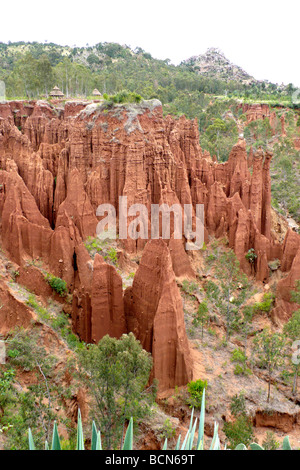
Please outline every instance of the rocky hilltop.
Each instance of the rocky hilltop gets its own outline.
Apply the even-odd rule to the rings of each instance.
[[[205,53],[198,56],[193,56],[181,63],[190,67],[199,74],[206,77],[221,80],[235,81],[247,85],[258,83],[256,79],[250,75],[240,67],[234,64],[228,60],[220,49],[211,47]]]
[[[85,342],[97,342],[106,334],[118,337],[132,330],[146,350],[152,353],[154,361],[152,377],[158,379],[160,393],[185,384],[193,378],[193,359],[186,333],[182,300],[176,280],[182,278],[196,279],[197,267],[193,253],[186,251],[184,241],[176,239],[172,229],[170,240],[144,238],[119,240],[118,257],[121,266],[132,264],[132,256],[139,260],[132,286],[124,287],[118,270],[98,253],[93,258],[84,243],[90,237],[96,237],[96,228],[99,221],[95,211],[100,204],[111,203],[119,214],[119,196],[127,196],[128,207],[138,202],[148,207],[155,204],[204,205],[205,244],[213,237],[227,239],[229,248],[233,249],[243,271],[260,283],[269,283],[270,263],[277,261],[281,267],[281,276],[277,286],[273,318],[276,324],[283,324],[297,307],[289,296],[300,276],[300,235],[272,222],[270,164],[273,154],[259,150],[248,157],[245,141],[241,138],[231,151],[227,163],[218,163],[200,147],[197,121],[163,115],[161,104],[157,99],[140,103],[109,106],[102,102],[74,101],[52,105],[44,101],[21,101],[7,102],[0,105],[0,206],[2,247],[19,274],[19,281],[39,295],[48,295],[41,271],[34,266],[28,267],[28,261],[41,260],[44,270],[66,281],[72,301],[67,310],[71,316],[73,331]],[[30,311],[7,292],[5,280],[1,279],[1,299],[5,307],[0,310],[0,331],[3,335],[13,326],[28,326],[32,318]],[[244,257],[253,248],[257,256],[253,266]]]

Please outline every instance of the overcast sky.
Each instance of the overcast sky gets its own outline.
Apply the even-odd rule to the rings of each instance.
[[[272,1],[268,0],[225,0],[221,1],[185,0],[180,1],[160,0],[145,1],[141,0],[120,0],[79,2],[66,0],[44,2],[31,0],[0,3],[0,41],[51,42],[63,45],[90,46],[100,42],[115,42],[133,47],[140,46],[154,57],[162,59],[169,58],[174,65],[194,55],[202,54],[210,47],[219,47],[228,59],[258,79],[265,79],[275,83],[293,83],[300,88],[300,68],[299,61],[300,35],[299,30],[300,4],[299,0]]]

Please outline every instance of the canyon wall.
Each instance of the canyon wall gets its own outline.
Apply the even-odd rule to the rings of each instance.
[[[185,205],[191,203],[195,215],[197,204],[204,204],[204,238],[207,243],[210,236],[228,237],[229,245],[235,252],[243,270],[248,274],[254,275],[257,281],[269,282],[269,261],[279,259],[285,276],[278,285],[277,315],[291,315],[289,292],[299,277],[299,234],[288,232],[282,245],[273,237],[271,226],[271,190],[270,169],[271,153],[259,151],[252,155],[250,166],[244,139],[240,139],[232,150],[226,163],[215,162],[200,146],[197,122],[181,118],[164,117],[160,101],[152,100],[140,104],[116,105],[110,109],[100,103],[82,102],[67,102],[62,106],[52,106],[45,102],[8,102],[0,105],[0,208],[2,245],[14,262],[21,266],[29,259],[42,259],[46,270],[65,280],[73,296],[72,313],[73,328],[83,340],[97,342],[106,334],[118,337],[128,331],[134,331],[142,344],[154,357],[153,378],[159,378],[161,389],[185,384],[191,377],[189,349],[185,333],[181,301],[174,277],[196,277],[182,239],[177,241],[172,224],[170,240],[150,240],[150,220],[148,226],[142,227],[143,238],[120,240],[125,251],[132,254],[144,252],[132,287],[123,295],[122,280],[114,267],[106,263],[99,254],[92,260],[83,242],[90,236],[95,237],[99,219],[96,215],[97,206],[108,203],[115,207],[118,220],[120,216],[119,197],[126,196],[128,208],[137,203],[142,204],[150,211],[151,204]],[[258,256],[253,268],[244,256],[252,247]],[[127,223],[128,228],[135,217],[129,216]]]

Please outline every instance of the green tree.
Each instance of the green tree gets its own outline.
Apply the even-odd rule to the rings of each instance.
[[[54,75],[50,60],[46,54],[42,54],[39,58],[36,65],[37,67],[37,75],[39,83],[39,88],[42,93],[42,90],[47,97],[49,92],[52,87],[53,87],[54,83]]]
[[[251,420],[248,416],[246,411],[245,398],[242,392],[239,395],[235,394],[232,398],[230,407],[233,420],[224,423],[223,430],[226,436],[229,440],[229,449],[235,449],[238,444],[243,443],[247,447],[253,440],[253,428]]]
[[[284,326],[284,332],[287,336],[291,344],[292,344],[300,339],[300,309],[295,311],[292,316],[289,320]],[[295,395],[297,392],[297,379],[299,371],[299,365],[297,359],[295,365],[293,362],[294,376],[292,392]],[[292,300],[297,303],[300,303],[300,281],[298,281],[296,291],[292,291],[291,296]]]
[[[6,340],[7,360],[7,370],[2,373],[2,387],[0,386],[0,396],[3,412],[1,419],[3,424],[9,427],[6,436],[10,450],[19,450],[28,448],[27,433],[29,427],[31,428],[37,448],[42,448],[44,441],[50,439],[53,420],[59,421],[55,409],[60,400],[58,388],[53,379],[53,371],[57,362],[56,358],[50,355],[40,343],[41,338],[38,331],[31,331],[30,334],[25,330],[20,329],[13,332]],[[22,388],[17,379],[17,370],[31,372],[33,380],[26,388]],[[5,383],[7,388],[2,388]]]
[[[278,333],[273,333],[266,327],[254,340],[253,344],[254,346],[253,351],[253,355],[259,367],[267,369],[268,375],[268,389],[267,402],[269,402],[270,398],[271,380],[272,382],[273,372],[283,365],[286,353],[286,339],[285,335]]]
[[[262,441],[262,446],[264,450],[278,450],[280,446],[280,444],[276,439],[276,438],[275,434],[271,431],[267,431],[266,436],[263,442]]]
[[[150,354],[143,349],[132,333],[128,335],[122,335],[121,339],[112,338],[107,335],[101,339],[97,345],[92,344],[78,351],[78,364],[80,377],[86,385],[93,399],[92,410],[92,416],[103,434],[106,449],[115,448],[123,439],[126,421],[132,417],[138,421],[149,409],[149,400],[154,397],[145,390],[152,366],[152,360]]]
[[[194,316],[193,323],[197,328],[200,324],[201,330],[201,336],[203,340],[204,326],[208,323],[209,319],[209,315],[208,311],[207,300],[203,300],[200,304],[197,311]]]
[[[245,355],[247,355],[248,342],[248,338],[250,334],[251,330],[251,326],[254,313],[255,313],[254,309],[252,305],[245,305],[242,310],[242,313],[241,318],[239,322],[239,327],[242,335],[244,336],[245,340],[244,347],[245,351]]]
[[[201,145],[208,150],[212,155],[216,155],[218,161],[226,161],[233,146],[237,142],[238,138],[238,131],[236,123],[233,119],[224,119],[219,117],[215,117],[210,125],[206,129],[204,134],[201,140]]]
[[[226,332],[226,341],[228,341],[235,323],[237,323],[240,315],[239,310],[241,306],[244,302],[246,297],[246,290],[248,283],[246,276],[241,272],[239,263],[233,250],[230,250],[221,254],[215,261],[215,275],[217,282],[215,283],[210,281],[207,286],[207,297],[212,301],[219,312],[225,318]]]

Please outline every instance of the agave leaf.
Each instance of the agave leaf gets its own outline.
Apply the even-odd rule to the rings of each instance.
[[[97,436],[96,446],[95,450],[102,450],[102,446],[101,435],[100,431],[98,431]]]
[[[77,443],[76,450],[84,450],[84,441],[82,425],[82,421],[80,409],[78,409],[78,415],[77,434]]]
[[[193,423],[194,409],[193,407],[190,420],[189,431],[191,434]]]
[[[179,450],[180,448],[181,435],[179,435],[175,448],[175,450]]]
[[[52,443],[51,450],[61,450],[61,446],[59,437],[57,425],[56,420],[54,423],[52,439]]]
[[[35,447],[33,438],[32,433],[30,428],[29,427],[28,432],[29,446],[29,450],[35,450]]]
[[[204,431],[205,411],[205,389],[203,389],[202,399],[201,406],[200,418],[199,422],[198,439],[196,448],[199,450],[200,450],[200,443],[202,440],[202,450],[204,446]]]
[[[188,446],[187,450],[192,450],[194,441],[194,437],[196,429],[197,422],[197,418],[196,417],[195,422],[191,431],[189,441],[189,448]]]
[[[167,445],[168,441],[167,443],[167,438],[166,438],[163,446],[163,450],[167,450]]]
[[[94,420],[92,423],[92,435],[91,446],[91,450],[96,450],[97,440],[98,433],[97,430]]]
[[[250,449],[253,450],[264,450],[259,444],[255,443],[251,443],[250,445]]]
[[[210,450],[219,450],[218,448],[219,444],[218,431],[218,427],[219,427],[218,423],[215,422],[214,425],[214,433],[210,448]]]
[[[126,433],[122,450],[132,450],[133,446],[133,418],[131,418],[127,429]]]
[[[245,445],[241,443],[242,444],[238,444],[235,449],[236,450],[247,450],[246,446]]]
[[[284,440],[283,441],[282,450],[292,450],[289,439],[289,436],[285,436]]]
[[[218,433],[216,439],[213,450],[221,450],[220,442]]]
[[[204,444],[203,440],[200,440],[200,443],[199,441],[199,439],[196,446],[196,450],[204,450]]]
[[[186,447],[189,436],[189,430],[188,430],[184,439],[182,446],[181,445],[181,450],[186,450]]]

